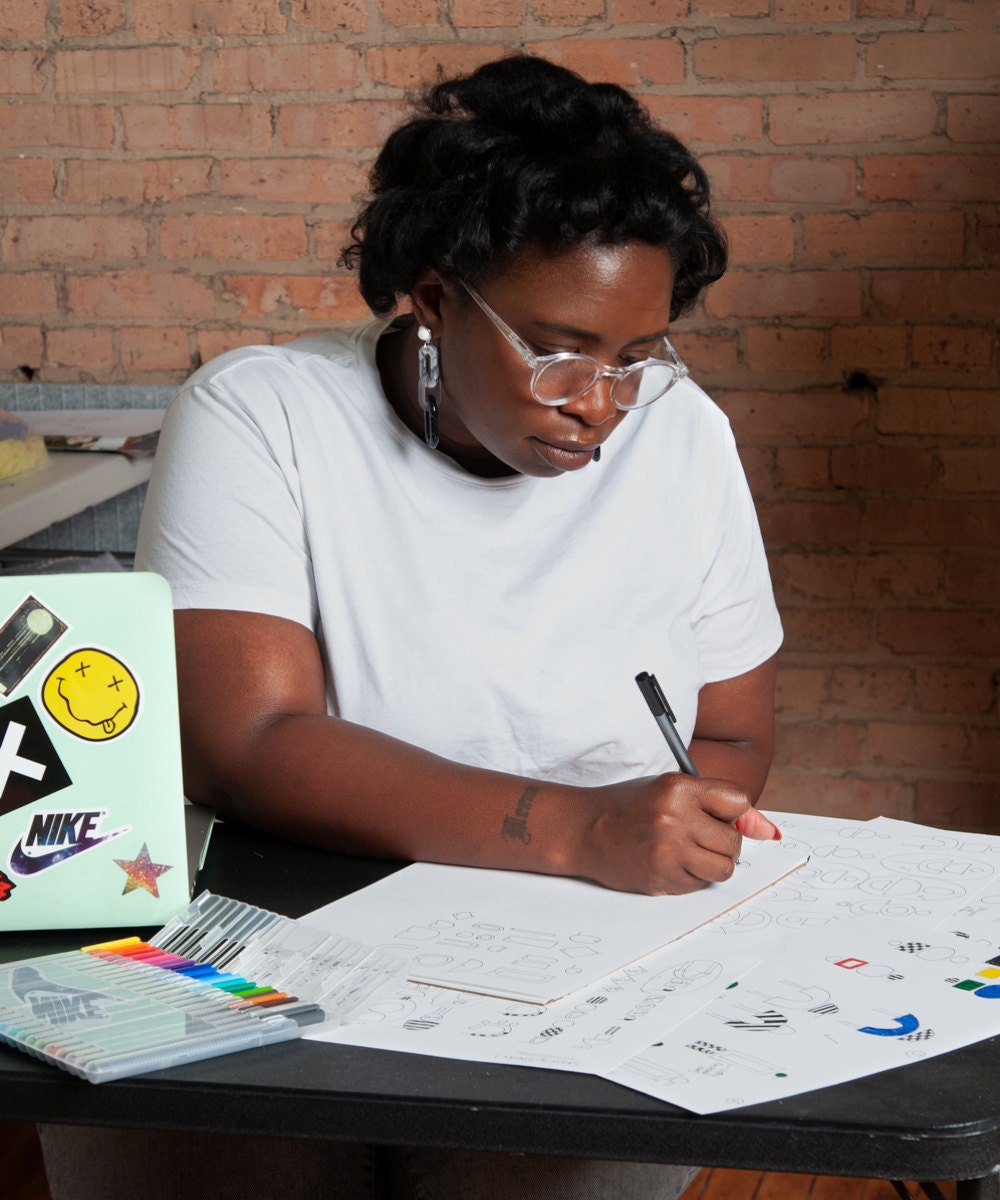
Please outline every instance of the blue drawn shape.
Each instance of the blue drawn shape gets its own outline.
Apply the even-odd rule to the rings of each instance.
[[[978,998],[989,999],[1000,999],[1000,984],[991,984],[979,988],[972,993]]]
[[[895,1018],[896,1026],[887,1028],[867,1026],[859,1028],[859,1032],[884,1037],[896,1037],[911,1034],[919,1028],[919,1021],[914,1014],[904,1014]]]

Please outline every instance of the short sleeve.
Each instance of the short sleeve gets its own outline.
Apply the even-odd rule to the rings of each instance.
[[[162,574],[170,583],[175,608],[206,608],[261,612],[315,627],[316,601],[302,514],[294,451],[283,406],[278,367],[264,359],[215,373],[203,384],[197,374],[178,394],[167,409],[139,533],[135,566]],[[248,406],[240,384],[253,386],[253,406]]]
[[[780,647],[783,635],[754,503],[728,422],[724,418],[710,456],[702,461],[700,470],[699,503],[702,587],[692,620],[705,682],[716,682],[745,673],[770,658]]]

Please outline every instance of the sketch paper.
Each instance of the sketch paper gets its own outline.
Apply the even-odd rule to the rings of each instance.
[[[695,1015],[631,1060],[603,1074],[610,1079],[701,1114],[785,1097],[937,1055],[1000,1032],[1000,945],[995,924],[980,925],[969,919],[958,933],[934,931],[921,922],[896,923],[859,915],[818,931],[802,932],[770,947],[767,959]]]
[[[417,863],[304,917],[303,921],[409,957],[409,981],[545,1005],[616,971],[701,926],[802,865],[804,857],[781,842],[756,842],[746,839],[733,878],[690,894],[653,897],[613,891],[583,880],[537,874]]]
[[[867,822],[792,814],[766,813],[782,830],[784,842],[799,855],[807,854],[810,860],[803,868],[722,917],[716,924],[744,948],[758,937],[824,928],[835,923],[860,918],[915,919],[929,929],[947,922],[952,914],[991,887],[1000,887],[1000,838],[973,834],[953,834],[883,817]]]
[[[402,981],[396,987],[383,991],[364,1009],[354,1012],[348,1026],[318,1026],[306,1035],[317,1040],[467,1060],[523,1065],[597,1074],[638,1053],[666,1031],[693,1014],[753,966],[756,960],[733,954],[730,944],[709,931],[699,931],[550,1005],[529,1004]]]

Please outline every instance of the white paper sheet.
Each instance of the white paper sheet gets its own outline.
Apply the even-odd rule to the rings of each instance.
[[[694,933],[564,999],[546,1006],[507,1001],[466,992],[404,982],[379,994],[366,1008],[352,1015],[351,1025],[314,1027],[307,1034],[311,1039],[452,1058],[596,1073],[621,1063],[697,1010],[756,963],[732,953],[731,945],[709,930]]]
[[[856,915],[852,920],[793,935],[771,946],[765,961],[747,973],[740,982],[629,1061],[601,1075],[701,1114],[775,1099],[880,1071],[946,1052],[1000,1032],[1000,949],[993,921],[983,926],[969,918],[960,933],[934,931],[923,923],[887,921],[881,916]]]
[[[304,917],[306,923],[408,956],[410,981],[543,1005],[574,992],[660,948],[732,908],[803,864],[804,856],[782,842],[745,842],[733,878],[687,895],[651,897],[613,891],[585,881],[562,877],[421,863],[413,865]]]

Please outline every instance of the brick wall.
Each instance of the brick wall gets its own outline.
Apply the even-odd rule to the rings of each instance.
[[[704,158],[733,242],[734,268],[676,333],[677,346],[734,422],[759,506],[787,630],[779,688],[781,732],[768,805],[860,817],[879,814],[1000,831],[997,669],[1000,652],[997,472],[1000,261],[1000,37],[993,0],[7,0],[0,7],[0,92],[0,379],[156,384],[179,380],[192,365],[240,342],[276,340],[364,315],[352,283],[332,266],[373,148],[403,113],[406,89],[444,69],[467,69],[511,46],[535,50],[588,74],[627,84]]]

